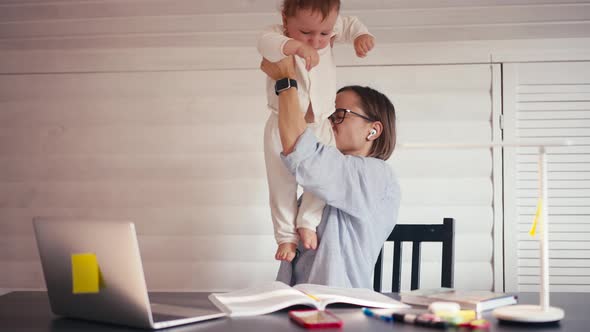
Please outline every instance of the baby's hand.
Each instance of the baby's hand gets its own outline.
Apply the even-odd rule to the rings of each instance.
[[[362,58],[366,56],[368,52],[372,50],[374,46],[375,41],[374,37],[368,34],[364,34],[359,36],[354,40],[354,46],[356,53],[357,56]]]
[[[314,67],[318,65],[319,61],[319,55],[316,49],[306,44],[302,44],[297,50],[296,55],[304,59],[306,63],[306,67],[307,71],[309,71]]]

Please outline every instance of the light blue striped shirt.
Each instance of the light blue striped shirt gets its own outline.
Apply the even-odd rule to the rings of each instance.
[[[391,167],[381,160],[375,158],[344,155],[334,147],[324,145],[318,142],[310,129],[306,129],[297,142],[294,151],[287,156],[281,155],[285,165],[296,178],[297,183],[327,202],[321,222],[317,228],[319,244],[317,250],[307,250],[299,246],[300,254],[293,264],[283,261],[280,266],[277,279],[288,284],[311,283],[339,287],[353,287],[372,288],[372,273],[380,250],[397,221],[400,199],[400,188],[396,177]]]

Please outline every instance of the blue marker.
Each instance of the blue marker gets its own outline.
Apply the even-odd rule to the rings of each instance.
[[[362,308],[363,313],[367,316],[370,317],[376,318],[382,320],[386,322],[391,322],[393,321],[393,317],[390,315],[381,315],[374,312],[368,308]]]

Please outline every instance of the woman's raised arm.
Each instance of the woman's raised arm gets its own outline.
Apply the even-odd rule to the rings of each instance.
[[[296,88],[290,88],[279,93],[279,111],[278,120],[280,137],[284,155],[290,154],[293,150],[297,141],[307,126],[304,118],[304,114],[300,112],[298,96]],[[264,58],[261,64],[261,70],[265,72],[270,78],[276,81],[285,78],[293,79],[295,77],[294,56],[290,56],[276,63],[272,63]]]

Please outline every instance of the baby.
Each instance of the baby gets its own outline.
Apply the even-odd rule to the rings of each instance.
[[[271,26],[262,32],[258,40],[258,50],[263,57],[272,62],[277,62],[287,56],[295,55],[297,89],[302,112],[304,112],[306,121],[321,143],[328,145],[335,145],[331,122],[327,119],[334,111],[336,91],[336,68],[334,63],[332,46],[334,42],[352,42],[358,57],[365,57],[374,46],[374,38],[356,17],[339,17],[340,0],[283,0],[282,13],[283,24]],[[316,228],[321,220],[325,203],[310,192],[303,192],[299,206],[297,200],[297,184],[294,177],[283,164],[280,155],[282,150],[278,127],[278,100],[274,82],[267,78],[267,97],[270,114],[265,127],[264,142],[265,159],[269,189],[271,213],[274,229],[274,233],[278,246],[275,256],[277,260],[293,261],[299,238],[304,248],[316,250],[318,243]]]

